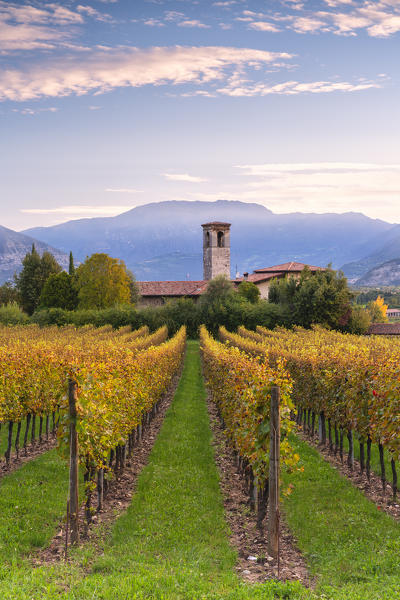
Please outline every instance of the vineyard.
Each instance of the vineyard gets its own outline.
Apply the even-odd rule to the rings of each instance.
[[[166,326],[157,330],[102,327],[39,327],[31,325],[0,328],[0,387],[1,443],[5,453],[0,494],[0,564],[15,566],[0,579],[0,590],[3,598],[89,598],[115,600],[130,597],[164,599],[220,599],[361,600],[395,599],[400,588],[400,535],[395,519],[385,514],[326,462],[321,453],[324,447],[350,467],[374,478],[376,452],[383,492],[387,487],[387,472],[391,469],[394,507],[397,490],[397,466],[399,459],[399,344],[386,340],[345,335],[316,327],[311,330],[248,330],[241,326],[235,334],[221,326],[217,340],[202,326],[199,341],[187,340],[184,328],[169,339]],[[165,398],[185,364],[170,410]],[[279,404],[279,432],[274,431],[274,402]],[[270,529],[271,514],[277,519],[277,530]],[[99,527],[104,517],[113,531]],[[270,542],[276,532],[279,540],[275,549]],[[226,517],[234,536],[229,540]],[[279,438],[278,457],[274,445]]]
[[[92,514],[91,501],[93,482],[97,482],[97,510],[102,510],[104,493],[112,472],[121,473],[136,441],[141,439],[143,428],[156,411],[159,400],[169,387],[181,364],[185,345],[185,333],[184,328],[167,342],[167,328],[163,327],[150,335],[146,327],[132,332],[127,327],[117,331],[108,326],[97,329],[87,326],[78,331],[71,327],[42,329],[33,326],[10,329],[0,328],[0,361],[1,369],[0,390],[2,423],[8,422],[8,438],[5,456],[7,465],[10,464],[14,428],[16,431],[14,443],[17,460],[20,452],[22,422],[25,423],[22,444],[26,454],[30,437],[30,445],[35,445],[37,427],[35,421],[39,420],[38,444],[49,437],[50,422],[52,435],[57,431],[59,450],[67,456],[72,451],[71,430],[71,417],[74,421],[75,445],[74,462],[85,464],[86,500],[86,518],[90,523]],[[70,517],[78,518],[76,504]],[[72,493],[78,494],[77,479]],[[71,398],[74,404],[71,416]]]
[[[343,456],[343,440],[346,435],[348,442],[348,464],[352,468],[354,459],[354,441],[359,443],[360,469],[370,475],[371,445],[376,444],[379,450],[382,485],[385,490],[386,472],[384,457],[384,449],[389,453],[392,473],[392,488],[394,498],[397,493],[397,479],[396,464],[400,457],[400,372],[399,368],[400,344],[386,339],[364,338],[327,331],[318,327],[311,331],[299,329],[294,332],[283,330],[269,331],[259,327],[257,332],[249,331],[241,327],[236,335],[221,327],[220,335],[224,342],[237,347],[271,366],[284,362],[293,384],[293,399],[297,408],[297,422],[303,424],[304,430],[314,435],[317,420],[322,445],[328,442],[330,450]]]

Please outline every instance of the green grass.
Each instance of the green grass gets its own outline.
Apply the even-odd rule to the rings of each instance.
[[[68,473],[67,464],[52,450],[24,464],[17,470],[3,477],[0,482],[0,567],[11,562],[18,562],[21,557],[25,556],[33,550],[46,545],[51,539],[55,533],[56,524],[65,511],[68,489]]]
[[[284,507],[288,523],[298,540],[300,548],[308,560],[312,571],[318,581],[317,590],[328,598],[352,600],[378,600],[387,599],[394,600],[400,598],[400,525],[383,513],[357,489],[326,462],[317,451],[298,439],[294,442],[301,457],[305,472],[283,476],[285,484],[291,482],[295,485],[293,494],[285,500]]]

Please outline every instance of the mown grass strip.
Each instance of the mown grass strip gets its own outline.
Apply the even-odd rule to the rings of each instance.
[[[55,533],[56,525],[65,511],[68,489],[68,474],[67,463],[58,456],[54,449],[24,464],[18,469],[3,477],[0,482],[0,568],[8,569],[10,563],[17,562],[33,550],[45,546],[51,539]]]
[[[346,479],[342,476],[319,455],[318,451],[296,438],[294,442],[301,457],[305,472],[283,476],[284,484],[293,483],[294,491],[285,501],[284,506],[288,523],[298,540],[300,549],[308,559],[312,572],[317,578],[317,590],[325,598],[353,600],[397,600],[400,596],[400,525],[383,513]]]

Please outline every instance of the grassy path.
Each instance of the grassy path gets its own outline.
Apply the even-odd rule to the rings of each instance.
[[[37,548],[45,546],[52,538],[55,533],[56,524],[65,511],[66,501],[68,490],[68,471],[66,462],[60,459],[54,449],[41,455],[37,458],[24,464],[17,470],[3,477],[0,483],[0,564],[15,562]]]
[[[293,475],[284,475],[284,483],[294,483],[294,492],[284,503],[286,518],[299,543],[300,548],[308,559],[313,573],[317,576],[318,582],[317,590],[325,598],[341,600],[397,600],[400,596],[400,525],[383,513],[356,488],[325,461],[316,450],[300,440],[295,440],[296,445],[304,466],[304,472]]]

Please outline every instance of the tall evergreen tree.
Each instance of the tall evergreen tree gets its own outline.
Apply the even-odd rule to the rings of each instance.
[[[71,277],[72,276],[75,274],[75,269],[73,256],[72,251],[70,251],[69,258],[69,268],[68,273]]]

